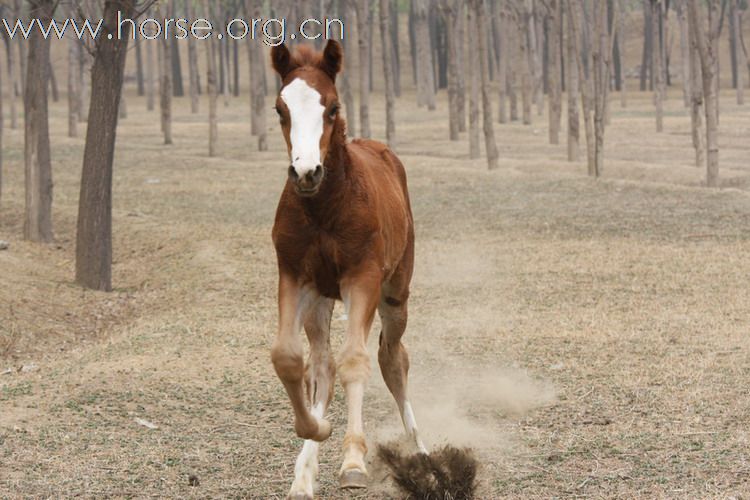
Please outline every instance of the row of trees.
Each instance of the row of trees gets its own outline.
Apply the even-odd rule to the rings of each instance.
[[[386,112],[385,135],[392,148],[397,144],[395,104],[407,84],[401,73],[409,57],[417,105],[434,111],[437,105],[436,92],[448,91],[448,138],[455,142],[467,131],[470,157],[479,158],[482,134],[489,168],[499,165],[494,126],[516,120],[529,124],[547,108],[549,143],[559,144],[563,121],[566,127],[568,160],[578,162],[582,121],[589,175],[600,176],[604,166],[604,132],[609,119],[610,91],[619,91],[621,107],[627,105],[625,26],[643,14],[644,30],[642,63],[638,71],[642,89],[653,91],[657,132],[663,129],[663,105],[667,86],[672,84],[669,13],[677,18],[684,103],[690,109],[696,165],[706,164],[708,186],[718,185],[719,56],[717,43],[728,18],[732,74],[738,103],[742,104],[747,50],[742,34],[742,18],[748,8],[746,0],[415,0],[405,5],[395,0],[161,0],[67,0],[11,0],[0,7],[5,18],[38,18],[45,25],[53,16],[104,20],[102,35],[95,41],[67,37],[69,136],[77,136],[79,123],[87,121],[77,231],[76,280],[86,287],[111,290],[111,196],[114,147],[118,120],[128,114],[122,94],[127,53],[134,53],[136,93],[145,97],[147,110],[158,111],[165,145],[172,143],[172,109],[175,98],[189,98],[191,112],[200,113],[200,93],[208,93],[208,155],[217,155],[219,97],[240,96],[240,50],[247,50],[251,134],[257,138],[257,150],[267,149],[266,98],[280,83],[266,72],[266,46],[256,41],[242,44],[225,36],[200,42],[187,38],[187,84],[183,80],[184,47],[175,38],[136,41],[129,51],[128,38],[107,37],[116,27],[117,12],[133,18],[145,13],[157,19],[206,17],[217,25],[236,17],[257,18],[286,17],[291,28],[308,18],[339,18],[346,28],[344,43],[348,64],[338,83],[352,136],[371,136],[369,95],[373,90],[373,67],[382,64]],[[26,202],[24,236],[32,241],[52,241],[52,175],[47,110],[48,92],[56,99],[57,85],[50,61],[50,43],[37,32],[27,41],[6,39],[8,89],[0,100],[0,142],[2,138],[2,101],[7,101],[11,128],[17,127],[16,98],[23,97],[25,150],[24,155]],[[401,50],[399,8],[407,7],[408,50]],[[373,48],[379,40],[381,61],[375,61]],[[205,65],[200,62],[201,49],[205,55]]]

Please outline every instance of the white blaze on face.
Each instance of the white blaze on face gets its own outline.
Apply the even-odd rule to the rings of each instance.
[[[323,115],[325,108],[321,103],[321,94],[303,80],[297,77],[281,91],[281,97],[289,110],[291,122],[290,138],[291,146],[291,163],[297,174],[301,177],[321,164],[320,151],[320,141],[323,131]]]

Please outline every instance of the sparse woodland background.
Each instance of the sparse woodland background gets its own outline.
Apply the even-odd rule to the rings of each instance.
[[[2,0],[2,18],[101,18],[111,27],[115,14],[213,19],[287,17],[289,34],[303,18],[339,17],[345,22],[345,69],[336,82],[351,137],[371,137],[391,144],[406,166],[417,231],[417,259],[407,340],[412,357],[414,403],[429,443],[468,444],[479,452],[482,498],[571,496],[720,498],[750,494],[750,405],[747,334],[750,317],[750,116],[744,95],[750,85],[750,10],[747,0],[477,0],[197,1]],[[273,108],[279,82],[269,66],[268,47],[260,41],[209,40],[45,41],[38,35],[27,41],[3,39],[0,63],[0,496],[284,497],[300,442],[292,437],[286,397],[270,366],[267,349],[276,331],[275,268],[269,229],[286,173],[286,153]],[[392,498],[376,467],[370,495],[342,497],[334,480],[339,450],[335,443],[322,447],[319,495],[324,498]],[[383,384],[373,377],[364,419],[378,441],[400,426]],[[335,440],[343,422],[337,393],[331,418]],[[468,390],[470,378],[489,374],[478,390]],[[159,426],[152,430],[133,422],[137,416]]]

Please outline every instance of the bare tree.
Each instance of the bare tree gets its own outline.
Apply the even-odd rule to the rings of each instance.
[[[359,76],[359,100],[360,136],[368,139],[371,135],[369,113],[369,98],[370,88],[369,67],[370,53],[367,41],[369,37],[370,23],[371,13],[369,0],[353,0],[355,3],[358,36]]]
[[[680,41],[681,67],[681,75],[683,95],[683,99],[685,107],[691,106],[691,97],[692,93],[691,88],[691,53],[688,29],[687,12],[685,0],[677,0],[675,4],[676,14],[679,27]]]
[[[89,110],[91,75],[91,55],[86,46],[82,44],[79,50],[80,59],[79,101],[78,99],[79,109],[78,114],[79,122],[85,122],[87,119]]]
[[[347,127],[350,136],[356,136],[356,127],[357,123],[356,116],[356,110],[352,88],[352,84],[350,76],[352,72],[348,68],[349,64],[345,64],[341,76],[341,93],[343,97]],[[355,23],[352,22],[356,16],[356,12],[354,6],[351,1],[341,1],[339,4],[340,14],[343,18],[344,26],[349,26],[348,32],[344,34],[343,40],[344,52],[348,57],[355,52],[352,41],[351,28]]]
[[[594,2],[594,25],[595,35],[593,55],[594,105],[595,161],[594,169],[596,178],[602,174],[604,161],[604,138],[607,110],[608,95],[611,78],[610,73],[611,56],[612,50],[610,34],[608,28],[608,2]],[[613,23],[613,31],[616,27],[616,23]],[[616,10],[613,15],[617,15]]]
[[[187,40],[188,58],[189,86],[189,90],[191,106],[191,113],[195,114],[199,112],[199,78],[198,59],[196,45],[196,41],[193,36],[188,36]],[[186,18],[193,19],[193,4],[192,0],[186,0]]]
[[[395,87],[393,61],[391,54],[391,40],[389,30],[389,23],[391,20],[390,11],[390,0],[379,0],[380,30],[382,45],[381,49],[383,62],[383,69],[385,81],[386,115],[386,136],[388,145],[392,149],[396,148],[395,107]]]
[[[593,111],[594,103],[594,89],[593,78],[587,77],[584,66],[581,48],[580,23],[581,0],[571,0],[568,4],[569,21],[574,47],[575,58],[577,66],[583,111],[583,118],[585,131],[587,151],[587,162],[589,175],[596,177],[599,173],[596,169],[596,155]]]
[[[548,78],[549,100],[549,142],[552,144],[559,144],[559,133],[561,118],[562,103],[561,66],[561,54],[559,44],[561,32],[561,2],[558,0],[548,0],[546,5],[547,10],[549,30],[548,34],[549,48],[548,52],[549,68],[547,74]]]
[[[117,37],[100,36],[96,42],[91,84],[91,100],[85,144],[77,225],[76,252],[76,282],[87,288],[111,292],[112,236],[112,178],[118,116],[129,36]],[[117,33],[118,12],[127,17],[134,16],[135,0],[114,0],[105,3],[103,17],[103,33]],[[126,36],[131,28],[128,22],[121,27]]]
[[[432,49],[428,23],[429,5],[428,0],[412,0],[414,12],[414,19],[416,44],[417,106],[427,106],[429,110],[435,110],[435,86],[434,71],[432,61]]]
[[[709,0],[708,5],[709,11],[708,24],[702,5],[696,0],[688,0],[688,9],[690,29],[698,50],[702,75],[702,82],[706,123],[706,138],[707,186],[712,187],[717,187],[719,182],[718,112],[717,73],[717,52],[723,8],[720,13],[720,0]]]
[[[472,8],[467,8],[468,26],[469,61],[468,70],[468,77],[470,89],[469,98],[469,150],[470,158],[474,159],[479,158],[480,154],[479,129],[479,53],[477,49],[477,40],[479,36],[475,28],[476,24],[476,11]]]
[[[10,37],[5,37],[6,47],[7,64],[8,78],[8,84],[9,88],[8,97],[10,120],[10,129],[14,130],[18,127],[17,110],[17,99],[19,83],[15,66],[14,47],[14,40],[10,39]]]
[[[567,125],[567,155],[568,161],[574,162],[579,160],[580,152],[580,128],[578,99],[579,83],[577,63],[576,41],[577,33],[573,30],[572,15],[568,9],[567,21],[566,25],[567,29],[566,46],[566,65],[567,71],[565,72],[567,100],[567,112],[568,116]]]
[[[662,0],[650,0],[651,16],[651,27],[652,33],[651,37],[655,46],[652,57],[653,59],[653,66],[652,70],[654,77],[654,100],[656,111],[656,132],[663,132],[663,107],[664,95],[666,91],[664,77],[664,62],[662,57],[664,44],[663,34],[664,6]]]
[[[627,108],[627,80],[626,69],[624,65],[626,58],[626,51],[625,53],[626,44],[624,43],[626,31],[626,16],[627,12],[625,8],[625,0],[618,0],[617,9],[618,7],[620,13],[617,26],[618,36],[617,35],[619,57],[622,62],[620,88],[620,104],[622,108]]]
[[[171,59],[170,40],[161,37],[158,42],[158,49],[159,59],[158,63],[160,79],[160,105],[162,129],[164,137],[164,144],[169,145],[173,143],[172,136],[172,98],[173,94],[172,81],[172,64]],[[157,16],[161,18],[159,6],[157,7]],[[167,17],[172,16],[168,8]]]
[[[207,65],[207,91],[209,99],[209,128],[208,153],[209,157],[214,157],[217,155],[218,139],[218,123],[217,119],[218,101],[217,64],[217,58],[220,58],[221,45],[217,43],[212,36],[207,39],[206,57]],[[208,19],[212,18],[213,14],[209,0],[203,0],[204,17]]]
[[[730,18],[733,21],[730,24],[731,31],[730,38],[733,42],[734,50],[734,59],[733,66],[735,69],[736,100],[738,105],[744,105],[744,72],[740,66],[744,66],[744,52],[740,50],[741,40],[741,18],[740,14],[741,8],[741,0],[730,0],[732,7],[730,10]]]
[[[146,47],[146,86],[147,108],[148,111],[152,111],[155,109],[156,77],[157,71],[155,70],[154,55],[154,45],[156,45],[156,49],[158,52],[160,42],[156,40],[156,42],[148,40],[139,43],[145,43]]]
[[[688,30],[688,38],[690,53],[689,67],[690,89],[691,93],[690,98],[690,108],[692,140],[695,153],[695,161],[696,167],[702,167],[705,163],[705,132],[702,121],[703,107],[703,91],[702,74],[700,62],[700,57],[696,39],[692,30]],[[683,10],[687,11],[687,3],[685,3]]]
[[[263,45],[256,43],[248,43],[248,58],[250,75],[251,121],[251,134],[258,137],[258,150],[263,151],[267,150],[265,97],[264,82],[266,78]],[[261,18],[262,0],[245,0],[245,8],[249,18],[257,19]]]
[[[509,55],[509,45],[506,31],[508,27],[506,7],[504,1],[500,1],[500,5],[494,4],[497,13],[493,17],[493,22],[496,24],[498,61],[498,74],[497,78],[499,103],[498,108],[498,123],[507,123],[508,117],[506,104],[507,96],[507,75]]]
[[[143,66],[143,62],[142,45],[138,39],[134,44],[135,48],[136,66],[136,72],[137,94],[139,96],[145,96],[145,82]]]
[[[457,9],[458,6],[456,0],[440,0],[439,6],[440,12],[443,17],[444,23],[447,27],[446,31],[447,53],[447,66],[449,113],[449,137],[451,141],[455,141],[459,140],[459,117],[458,92],[458,61],[459,56],[457,46],[456,34],[452,27],[456,25]]]
[[[475,25],[470,27],[470,29],[475,29],[478,34],[478,46],[476,50],[479,58],[481,89],[482,98],[483,128],[485,139],[485,147],[488,163],[488,168],[491,170],[498,167],[498,152],[494,134],[492,115],[492,104],[490,96],[490,86],[487,51],[487,38],[482,34],[487,33],[486,12],[484,8],[483,0],[471,0],[470,8],[474,9],[475,15]]]
[[[79,109],[78,99],[80,99],[78,85],[79,81],[79,77],[74,69],[79,64],[80,58],[79,51],[82,49],[79,40],[72,36],[67,40],[68,48],[68,60],[69,66],[67,82],[68,116],[68,136],[72,138],[77,136],[78,113]],[[71,18],[75,18],[75,6],[71,3],[69,14]]]
[[[48,98],[47,91],[50,65],[49,61],[50,41],[44,39],[39,31],[33,31],[28,40],[27,71],[24,96],[25,128],[24,134],[25,144],[24,154],[25,166],[25,210],[24,239],[41,242],[51,242],[53,238],[51,214],[52,196],[52,179],[48,117]],[[30,0],[30,17],[46,25],[50,22],[56,2],[52,0]]]

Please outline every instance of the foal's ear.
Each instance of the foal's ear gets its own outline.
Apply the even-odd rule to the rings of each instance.
[[[328,41],[319,64],[320,69],[324,71],[335,82],[337,74],[341,71],[343,63],[343,50],[341,44],[337,41],[331,39]]]
[[[271,48],[271,56],[273,68],[283,80],[287,75],[297,67],[296,63],[293,62],[291,55],[287,47],[283,43]]]

